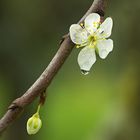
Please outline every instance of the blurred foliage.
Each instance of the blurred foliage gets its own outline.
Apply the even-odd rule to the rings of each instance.
[[[140,20],[139,16],[140,4],[139,0],[130,1],[132,0],[108,0],[106,16],[111,16],[114,21],[113,33],[111,37],[114,41],[114,51],[108,56],[106,60],[102,60],[98,57],[98,61],[94,65],[90,74],[86,76],[81,75],[77,62],[78,49],[74,49],[72,53],[53,81],[47,92],[48,96],[45,105],[41,109],[41,117],[44,124],[38,134],[31,136],[28,135],[26,131],[26,121],[36,110],[38,100],[26,108],[22,116],[10,126],[0,139],[3,140],[38,140],[42,139],[55,140],[140,140],[140,134],[140,78],[139,74],[140,68],[140,61],[139,33],[140,29],[139,24]],[[74,0],[68,1],[64,0],[60,1],[50,0],[1,0],[0,3],[0,84],[0,114],[1,118],[11,101],[22,95],[37,78],[49,63],[52,58],[59,47],[58,43],[62,36],[67,33],[71,24],[77,22],[89,7],[93,0]]]

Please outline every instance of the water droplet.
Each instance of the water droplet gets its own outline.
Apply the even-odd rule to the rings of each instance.
[[[89,71],[83,70],[81,68],[81,72],[84,76],[85,75],[89,74]]]

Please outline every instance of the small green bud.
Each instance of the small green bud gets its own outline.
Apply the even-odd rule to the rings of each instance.
[[[34,134],[36,134],[38,132],[42,125],[42,121],[41,120],[38,112],[36,113],[32,116],[32,117],[28,119],[27,124],[27,131],[29,135]]]

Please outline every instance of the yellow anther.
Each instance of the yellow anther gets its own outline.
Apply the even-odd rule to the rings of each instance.
[[[76,48],[80,48],[80,45],[76,45]]]
[[[80,23],[80,25],[83,29],[84,26],[84,23]]]
[[[99,23],[100,22],[93,22],[93,25],[96,29],[98,27]]]

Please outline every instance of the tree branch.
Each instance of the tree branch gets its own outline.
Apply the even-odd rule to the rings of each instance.
[[[68,33],[68,35],[64,37],[60,44],[60,48],[59,49],[52,60],[48,66],[45,70],[31,87],[20,97],[13,101],[11,105],[9,106],[7,111],[1,119],[0,122],[0,133],[1,133],[17,118],[22,111],[23,111],[24,107],[33,102],[36,98],[37,97],[41,95],[45,89],[47,89],[50,84],[52,80],[59,70],[71,52],[75,45],[72,43],[70,38]],[[78,23],[79,23],[83,22],[86,16],[93,12],[95,12],[101,15],[102,18],[104,15],[105,8],[105,4],[106,0],[94,0],[93,4],[91,6],[87,12],[81,19]]]

